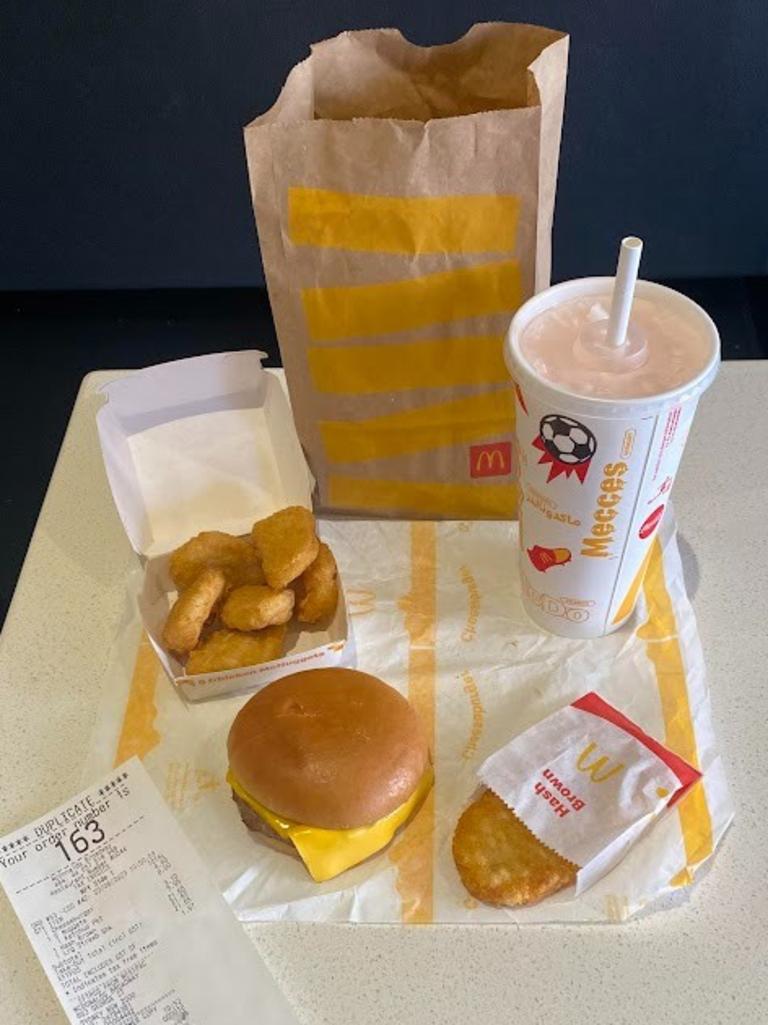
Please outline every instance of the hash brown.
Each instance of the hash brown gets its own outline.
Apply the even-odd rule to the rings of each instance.
[[[453,839],[453,857],[463,884],[472,896],[483,902],[500,906],[518,906],[534,903],[575,882],[578,868],[539,841],[507,805],[494,793],[487,789],[464,810],[458,821]]]

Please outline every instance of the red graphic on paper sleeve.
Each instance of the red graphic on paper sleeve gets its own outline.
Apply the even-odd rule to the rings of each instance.
[[[659,741],[642,731],[639,726],[602,698],[595,692],[589,692],[572,703],[572,707],[606,720],[632,736],[661,760],[674,774],[680,782],[680,788],[675,791],[670,798],[669,805],[675,804],[692,785],[701,779],[701,772],[686,762],[681,757],[662,745]]]
[[[527,549],[527,554],[532,565],[540,572],[545,572],[554,566],[563,565],[571,561],[572,555],[570,550],[566,548],[551,548],[535,545]]]
[[[469,446],[469,458],[470,474],[472,478],[510,475],[511,469],[511,445],[509,441]]]
[[[639,535],[640,539],[645,539],[651,535],[657,527],[664,513],[665,506],[662,504],[655,509],[646,519],[641,526],[639,530]]]

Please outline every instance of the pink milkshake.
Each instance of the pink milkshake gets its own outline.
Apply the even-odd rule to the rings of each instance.
[[[656,395],[680,387],[695,378],[709,362],[712,354],[710,340],[692,320],[658,299],[634,297],[625,345],[615,349],[607,344],[606,338],[611,296],[607,293],[587,295],[569,300],[538,315],[526,328],[520,343],[521,353],[536,373],[551,383],[578,395],[609,399],[639,398]]]
[[[597,637],[619,628],[632,614],[700,395],[711,382],[719,365],[719,339],[714,323],[700,307],[679,293],[649,282],[632,280],[621,318],[612,307],[613,278],[590,278],[563,283],[533,297],[514,316],[505,344],[505,355],[518,395],[516,430],[520,472],[520,560],[524,604],[537,624],[568,637]]]

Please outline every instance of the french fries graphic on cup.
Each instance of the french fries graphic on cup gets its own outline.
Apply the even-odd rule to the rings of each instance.
[[[555,566],[564,565],[571,561],[572,555],[570,549],[563,547],[558,547],[552,548],[535,545],[526,550],[528,557],[535,568],[541,572],[545,572]]]

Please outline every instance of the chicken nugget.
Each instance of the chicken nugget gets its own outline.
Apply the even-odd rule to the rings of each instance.
[[[337,568],[334,556],[327,544],[321,542],[317,556],[295,583],[297,602],[297,619],[304,623],[314,623],[332,614],[336,608],[339,590]]]
[[[290,589],[276,591],[265,585],[250,585],[236,588],[230,592],[221,610],[221,619],[226,626],[232,629],[245,631],[258,630],[273,625],[287,623],[292,616],[295,599],[294,592]]]
[[[174,652],[181,654],[191,651],[198,644],[203,628],[223,594],[226,587],[226,580],[223,570],[216,568],[208,568],[203,570],[179,596],[170,611],[163,630],[162,638],[165,645]]]
[[[533,903],[575,882],[578,868],[539,841],[534,835],[494,792],[486,790],[465,809],[457,824],[452,847],[454,860],[464,886],[478,900],[495,905],[512,906]]]
[[[221,569],[225,573],[229,586],[239,586],[245,584],[261,584],[265,582],[258,552],[248,539],[217,531],[205,531],[192,538],[173,552],[170,558],[170,574],[179,592],[187,588],[203,569],[213,567]]]
[[[230,587],[237,587],[249,585],[265,585],[265,579],[261,561],[253,545],[247,541],[251,550],[248,560],[233,565],[225,570]]]
[[[274,590],[281,590],[298,577],[316,558],[319,548],[319,542],[315,533],[314,517],[310,511],[300,506],[291,506],[279,511],[264,519],[256,522],[252,529],[252,539],[261,558],[266,581]]]
[[[205,641],[190,653],[185,670],[187,676],[251,666],[270,661],[281,656],[286,632],[286,625],[275,625],[255,633],[245,633],[229,630],[218,630],[211,633]]]

